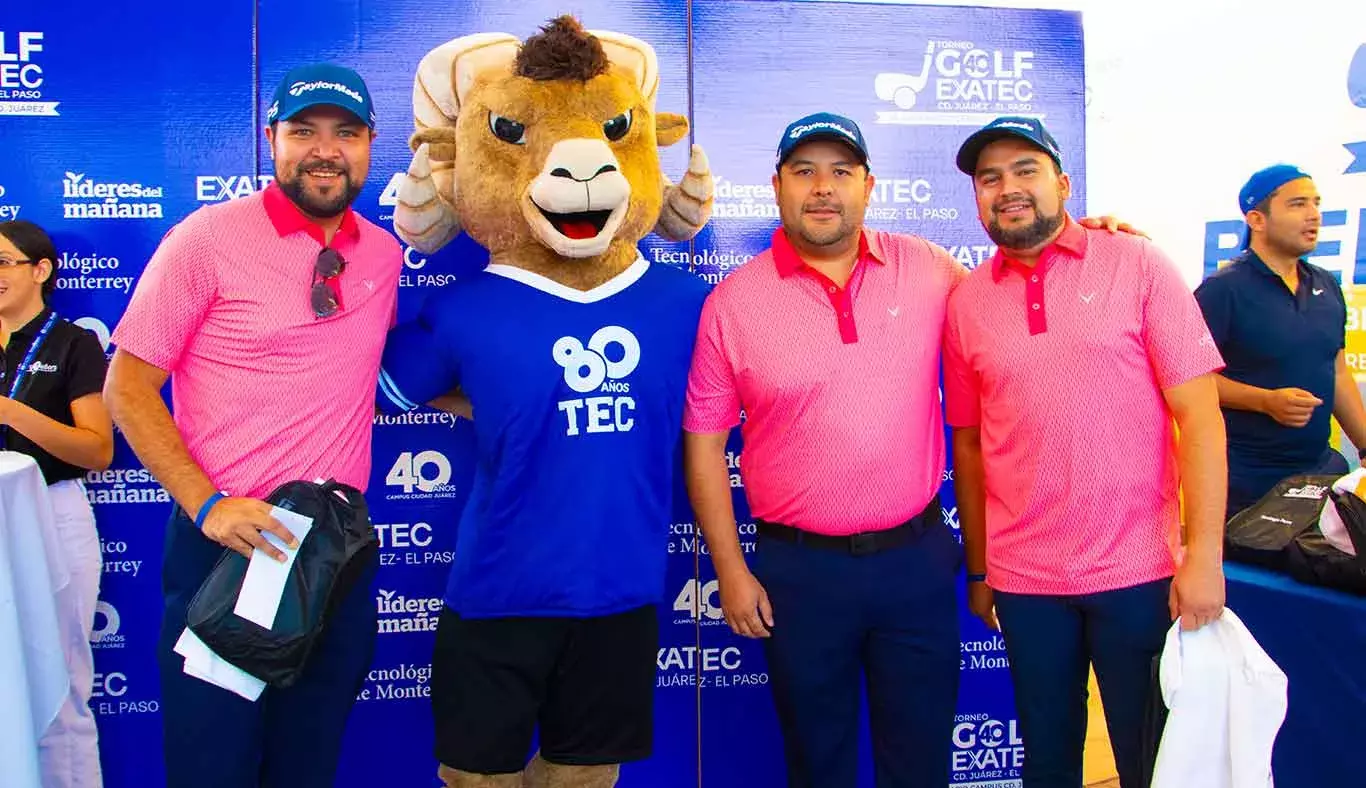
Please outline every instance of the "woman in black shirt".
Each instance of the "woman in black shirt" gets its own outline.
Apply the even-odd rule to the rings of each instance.
[[[57,253],[46,232],[29,221],[0,221],[0,342],[4,347],[0,376],[0,449],[32,455],[47,481],[58,537],[72,581],[57,596],[58,625],[71,678],[71,690],[58,715],[39,741],[44,785],[99,786],[101,779],[95,722],[88,703],[92,690],[94,671],[90,641],[98,593],[102,558],[93,513],[86,497],[82,479],[87,469],[102,470],[110,464],[113,451],[112,422],[100,396],[107,364],[102,346],[92,333],[58,317],[47,302],[55,288]]]

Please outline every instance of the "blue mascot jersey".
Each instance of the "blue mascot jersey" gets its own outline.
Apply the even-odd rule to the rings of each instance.
[[[659,601],[663,593],[668,529],[689,366],[707,284],[690,273],[638,259],[630,268],[592,291],[579,292],[522,269],[496,265],[430,295],[417,320],[390,332],[383,358],[378,401],[383,409],[410,410],[460,386],[473,404],[477,457],[473,486],[461,519],[445,602],[462,617],[608,615]]]

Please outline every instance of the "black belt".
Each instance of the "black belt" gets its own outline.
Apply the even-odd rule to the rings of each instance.
[[[921,534],[942,521],[942,511],[937,494],[919,514],[900,524],[888,529],[841,536],[818,534],[787,525],[756,519],[757,532],[762,536],[800,545],[846,552],[855,555],[865,555],[904,545],[918,538]]]

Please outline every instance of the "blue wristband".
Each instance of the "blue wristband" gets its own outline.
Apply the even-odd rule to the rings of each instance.
[[[223,492],[216,492],[208,498],[201,507],[195,519],[195,524],[198,529],[202,530],[206,518],[213,506],[219,501],[226,497]]]
[[[971,583],[978,582],[985,582],[987,577],[985,573],[981,574],[967,574],[967,582]]]

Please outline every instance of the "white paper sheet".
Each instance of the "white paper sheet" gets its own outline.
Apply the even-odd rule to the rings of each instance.
[[[288,549],[280,539],[270,532],[262,531],[262,535],[267,541],[286,555],[286,561],[280,562],[259,549],[254,549],[233,613],[268,629],[272,628],[289,574],[297,555],[297,549]],[[312,526],[313,519],[274,506],[270,514],[289,530],[301,547]]]
[[[220,657],[187,627],[182,633],[173,650],[185,658],[184,673],[232,692],[250,701],[257,701],[266,683]]]

